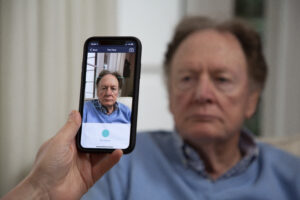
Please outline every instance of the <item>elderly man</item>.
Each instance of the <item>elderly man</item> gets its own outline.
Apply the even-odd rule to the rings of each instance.
[[[120,89],[122,89],[122,80],[120,75],[116,72],[111,72],[107,70],[103,70],[98,76],[97,81],[96,79],[97,93],[98,99],[93,100],[85,102],[84,107],[82,123],[111,123],[115,122],[122,123],[130,123],[131,117],[131,110],[125,105],[119,102],[117,102],[117,98],[119,94]]]
[[[265,83],[267,72],[267,67],[262,52],[261,42],[258,34],[242,22],[235,20],[219,23],[207,18],[199,17],[190,17],[181,21],[177,27],[173,38],[168,47],[165,58],[164,67],[169,97],[170,110],[175,122],[175,130],[171,132],[157,131],[138,135],[136,149],[131,155],[125,157],[93,187],[85,197],[87,199],[128,199],[132,200],[149,199],[239,199],[300,199],[300,163],[299,159],[266,144],[255,142],[251,133],[243,128],[244,121],[252,116],[255,110]]]

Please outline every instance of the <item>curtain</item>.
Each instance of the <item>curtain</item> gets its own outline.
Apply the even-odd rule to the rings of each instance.
[[[1,93],[0,104],[1,111],[0,116],[0,197],[4,194],[22,178],[30,169],[37,151],[42,142],[54,135],[66,120],[69,112],[74,109],[78,109],[80,85],[82,54],[84,41],[89,37],[99,35],[115,35],[116,31],[114,9],[116,2],[109,0],[103,1],[91,0],[85,1],[73,0],[0,0],[0,89]]]

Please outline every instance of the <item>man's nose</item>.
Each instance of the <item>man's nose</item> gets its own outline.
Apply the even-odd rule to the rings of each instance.
[[[209,76],[205,75],[201,75],[203,76],[199,77],[198,81],[196,85],[195,92],[195,100],[201,103],[212,103],[214,98],[214,87],[212,81],[211,81]]]
[[[108,95],[112,95],[112,93],[113,93],[111,88],[107,88],[106,93]]]

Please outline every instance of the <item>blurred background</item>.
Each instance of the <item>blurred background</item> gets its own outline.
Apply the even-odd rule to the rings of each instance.
[[[65,122],[70,111],[78,108],[79,98],[81,65],[84,41],[89,37],[94,36],[120,35],[124,36],[131,35],[140,38],[143,44],[142,67],[138,121],[138,130],[173,129],[172,118],[168,110],[167,96],[162,75],[162,62],[166,46],[171,37],[175,24],[185,15],[205,15],[220,19],[225,19],[237,16],[249,21],[260,33],[263,39],[265,53],[269,66],[269,75],[267,84],[257,113],[246,125],[260,137],[292,137],[300,134],[300,93],[299,84],[300,68],[299,64],[300,52],[300,22],[300,1],[268,0],[153,0],[30,0],[0,0],[0,137],[0,197],[5,193],[27,174],[34,160],[35,155],[39,147],[45,140],[54,135]]]

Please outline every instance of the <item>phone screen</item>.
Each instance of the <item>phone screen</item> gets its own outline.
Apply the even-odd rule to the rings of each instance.
[[[140,72],[141,44],[137,38],[133,37],[94,37],[88,39],[85,43],[84,50],[82,72],[80,103],[79,109],[82,117],[82,125],[77,135],[77,145],[80,150],[90,152],[110,152],[116,149],[122,149],[124,153],[128,153],[133,150],[135,143],[138,97]]]

